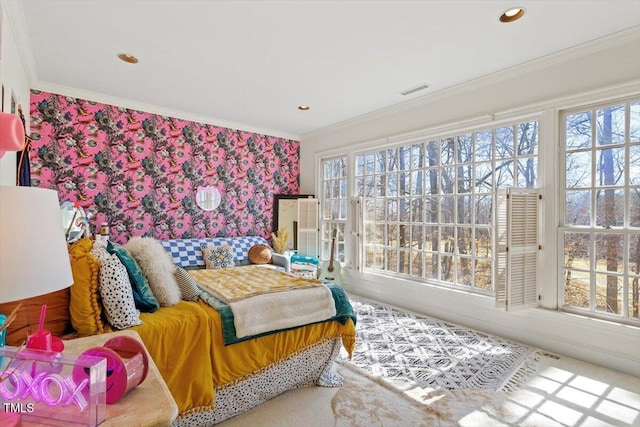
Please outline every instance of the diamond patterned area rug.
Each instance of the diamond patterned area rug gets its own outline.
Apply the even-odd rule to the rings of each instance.
[[[507,391],[515,390],[521,382],[534,372],[537,365],[536,349],[501,338],[431,318],[419,316],[387,306],[351,297],[351,303],[357,314],[357,341],[352,362],[374,376],[402,383],[409,387],[440,389],[457,389],[480,388]]]

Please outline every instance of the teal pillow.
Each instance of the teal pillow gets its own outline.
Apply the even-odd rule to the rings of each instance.
[[[159,309],[160,305],[153,293],[145,276],[136,261],[126,249],[120,245],[111,243],[110,240],[107,245],[107,251],[111,254],[115,254],[125,267],[127,271],[132,287],[135,305],[141,312],[154,312]]]

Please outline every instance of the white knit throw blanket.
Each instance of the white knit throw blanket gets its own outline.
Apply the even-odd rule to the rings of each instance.
[[[295,327],[326,320],[336,315],[335,303],[330,289],[319,281],[300,278],[270,269],[249,266],[214,270],[201,269],[189,272],[201,288],[229,305],[234,315],[234,324],[238,338]]]
[[[300,326],[325,320],[336,315],[335,304],[330,290],[325,286],[292,290],[274,293],[261,294],[228,304],[233,312],[236,335],[239,338],[277,330]]]

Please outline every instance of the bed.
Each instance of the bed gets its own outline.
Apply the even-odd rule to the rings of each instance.
[[[249,336],[234,330],[233,304],[227,304],[224,293],[218,294],[195,279],[202,271],[201,238],[160,242],[176,265],[187,268],[202,292],[191,301],[183,300],[170,307],[160,307],[156,312],[140,313],[141,324],[133,327],[139,334],[167,384],[179,408],[179,415],[173,426],[199,426],[212,425],[246,411],[288,390],[311,385],[340,386],[342,381],[334,369],[334,362],[343,348],[350,355],[355,345],[355,316],[344,291],[338,285],[324,284],[335,304],[335,314],[328,319],[313,321],[303,326],[285,326],[274,331],[248,330]],[[34,328],[38,321],[33,314],[41,303],[49,303],[48,328],[57,335],[69,337],[71,331],[76,337],[111,331],[96,293],[96,277],[100,264],[91,254],[91,242],[84,238],[69,249],[75,284],[69,289],[27,301],[19,319],[9,330],[8,345],[18,345],[23,341],[30,326]],[[237,249],[238,259],[226,273],[241,269],[240,278],[259,268],[246,264],[244,250],[255,244],[255,238],[225,238],[224,243]],[[270,269],[260,269],[260,275],[278,274],[296,281],[296,276]],[[13,304],[0,305],[0,312],[9,312]],[[188,251],[196,252],[184,257]]]

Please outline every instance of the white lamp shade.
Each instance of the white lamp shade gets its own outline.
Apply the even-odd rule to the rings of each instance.
[[[0,303],[10,302],[42,295],[69,287],[73,282],[67,246],[61,222],[61,215],[57,191],[33,187],[11,186],[0,186]]]

